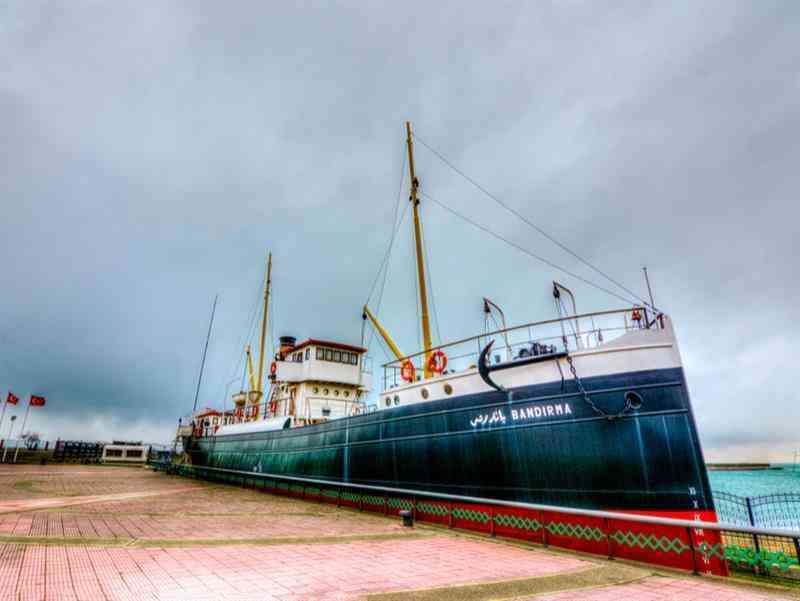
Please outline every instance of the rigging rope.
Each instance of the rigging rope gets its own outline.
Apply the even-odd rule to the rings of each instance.
[[[528,250],[514,242],[496,233],[484,226],[472,220],[448,206],[442,203],[424,192],[420,191],[421,195],[457,217],[497,239],[502,241],[529,256],[584,283],[607,293],[626,303],[633,304],[638,304],[636,302],[624,297],[619,294],[562,267]]]
[[[403,157],[400,181],[396,198],[393,218],[392,223],[392,230],[389,243],[365,304],[368,305],[374,291],[381,272],[383,272],[383,276],[381,286],[375,311],[375,316],[379,318],[386,281],[388,274],[389,264],[388,264],[396,237],[403,222],[408,208],[408,203],[405,207],[398,222],[398,216],[399,208],[402,196],[403,185],[405,178],[406,157],[404,152]],[[375,334],[374,328],[370,328],[369,339],[364,346],[369,349]],[[363,322],[362,324],[362,346],[364,341]]]
[[[658,310],[637,294],[610,276],[576,253],[540,227],[532,222],[519,212],[499,199],[480,184],[457,167],[443,155],[432,147],[416,134],[412,134],[414,139],[418,141],[446,165],[503,208],[521,220],[557,246],[617,286],[646,306],[650,306],[654,310]]]
[[[395,207],[393,221],[393,226],[389,243],[383,258],[380,264],[366,301],[365,304],[368,304],[376,287],[380,275],[388,261],[400,225],[407,210],[408,204],[404,210],[399,223],[397,222],[397,218],[404,180],[405,180],[405,172],[406,160],[404,154],[399,188],[395,203]]]
[[[431,304],[438,341],[438,343],[442,343],[438,314],[437,310],[433,285],[432,267],[429,258],[427,240],[424,229],[424,223],[420,220],[420,225],[425,262],[427,266],[427,273],[426,271],[428,288],[430,290]]]
[[[252,330],[254,326],[260,299],[263,298],[263,288],[265,284],[266,273],[259,282],[259,291],[256,297],[248,319],[249,324],[240,338],[238,346],[239,352],[232,374],[231,379],[237,377],[239,371],[244,362],[244,370],[246,374],[245,349],[245,345],[252,337]]]

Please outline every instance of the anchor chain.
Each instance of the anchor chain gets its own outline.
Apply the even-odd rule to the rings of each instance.
[[[624,406],[620,411],[614,414],[608,413],[596,405],[587,391],[578,375],[572,358],[567,350],[566,358],[570,371],[585,402],[594,412],[610,421],[623,417],[631,408],[630,402],[626,396]],[[567,342],[565,336],[564,341],[565,349],[567,349]]]

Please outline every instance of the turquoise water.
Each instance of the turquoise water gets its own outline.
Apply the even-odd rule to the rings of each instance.
[[[721,491],[741,496],[747,496],[751,497],[779,493],[786,493],[791,492],[800,493],[800,465],[796,469],[789,463],[779,470],[731,471],[709,471],[708,474],[710,479],[712,491]]]

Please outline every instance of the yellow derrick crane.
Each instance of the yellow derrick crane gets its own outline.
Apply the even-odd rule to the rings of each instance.
[[[250,390],[256,390],[255,377],[252,358],[251,348],[249,344],[246,347],[247,364],[248,380]]]
[[[379,333],[398,361],[402,361],[405,358],[403,354],[388,332],[380,323],[370,310],[367,305],[363,305],[363,311],[362,318],[370,321],[375,330]]]
[[[264,396],[263,385],[263,380],[265,356],[265,346],[267,331],[267,327],[269,312],[269,300],[271,285],[271,276],[272,256],[270,252],[267,259],[266,276],[263,300],[264,304],[261,328],[261,333],[259,347],[258,368],[257,373],[253,366],[252,353],[249,343],[246,348],[248,377],[250,390],[247,396],[249,402],[253,408],[251,414],[251,419],[258,419],[261,400]]]

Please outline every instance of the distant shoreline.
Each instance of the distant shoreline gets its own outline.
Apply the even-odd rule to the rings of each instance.
[[[777,466],[773,466],[769,463],[708,463],[706,466],[709,471],[748,471],[773,470],[782,470],[784,467]]]

